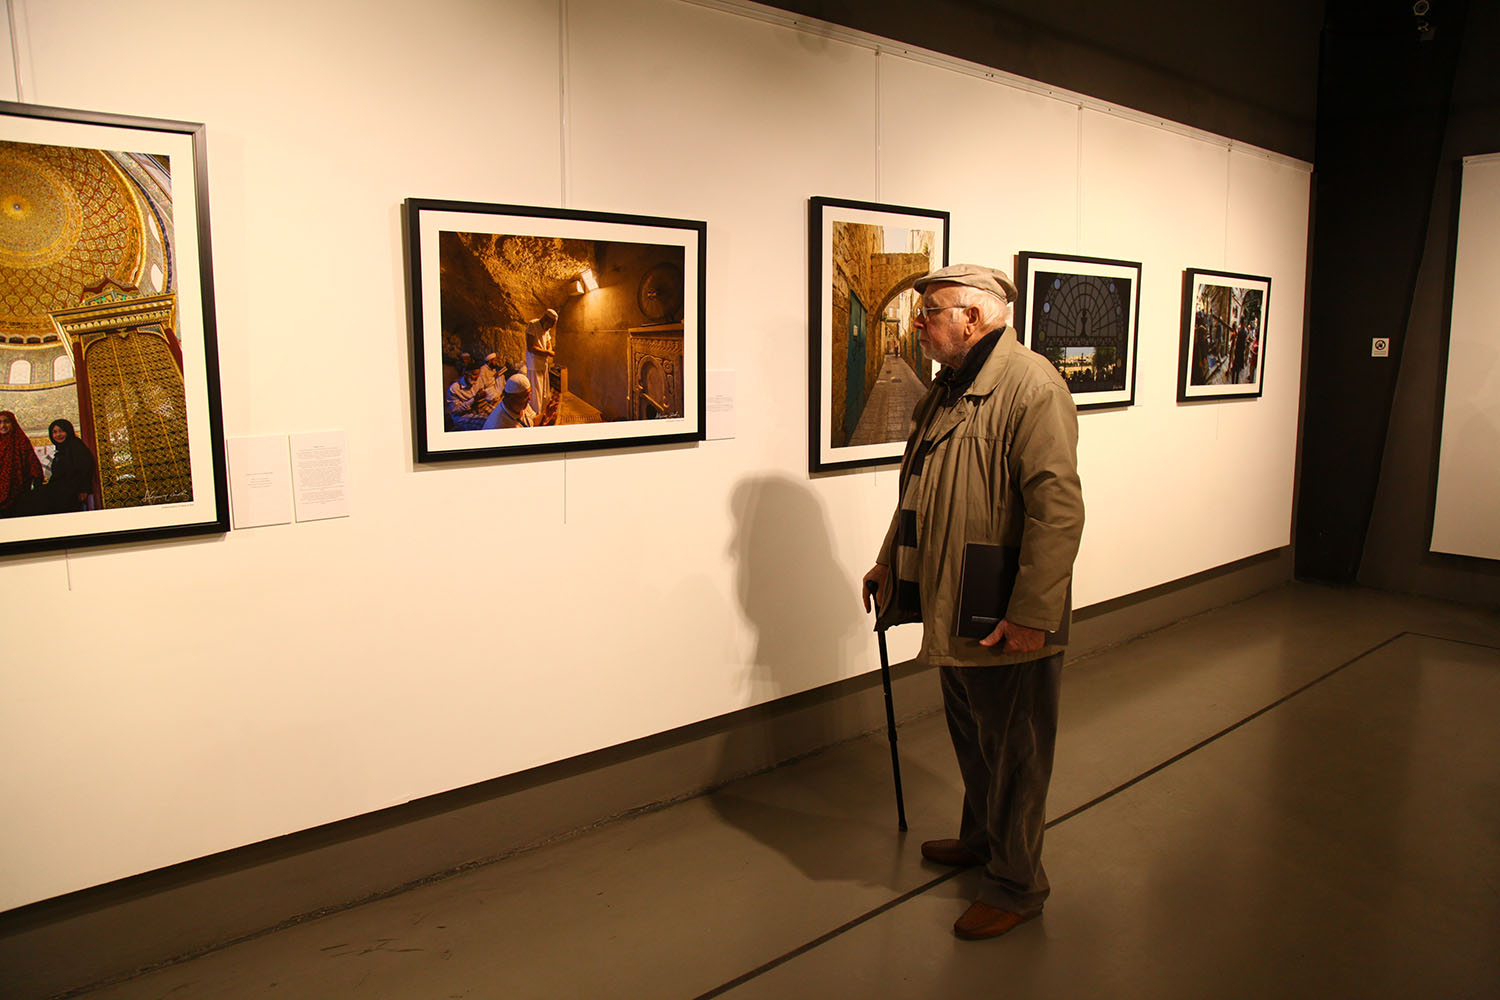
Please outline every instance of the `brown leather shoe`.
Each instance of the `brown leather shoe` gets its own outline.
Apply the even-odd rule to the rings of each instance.
[[[968,867],[983,864],[985,860],[966,847],[957,839],[948,838],[928,841],[921,844],[921,853],[924,858],[945,865],[956,867]]]
[[[1024,916],[991,906],[975,900],[954,924],[954,933],[960,938],[968,940],[978,940],[1000,936],[1039,914]]]

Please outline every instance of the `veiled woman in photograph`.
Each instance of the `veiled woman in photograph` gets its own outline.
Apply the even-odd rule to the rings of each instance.
[[[20,426],[15,414],[8,410],[0,410],[0,517],[8,517],[29,512],[29,492],[43,480],[43,469],[29,438]]]
[[[94,456],[87,446],[77,435],[71,421],[62,418],[52,421],[48,435],[56,448],[49,466],[49,478],[36,497],[35,513],[61,513],[85,510],[94,487],[96,468]]]

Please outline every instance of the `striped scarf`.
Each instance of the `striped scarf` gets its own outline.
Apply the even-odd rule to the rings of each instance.
[[[937,415],[956,403],[968,389],[994,349],[1006,328],[1002,327],[987,334],[971,347],[960,367],[943,369],[934,381],[928,397],[918,404],[917,413],[926,413],[914,429],[910,458],[904,469],[893,559],[896,576],[894,599],[898,622],[921,621],[920,565],[917,523],[921,479],[925,464],[935,443],[927,434]],[[936,405],[924,406],[936,395]]]
[[[917,621],[921,619],[921,601],[919,581],[920,568],[917,527],[917,513],[922,469],[932,445],[925,437],[916,443],[908,467],[909,471],[903,487],[899,510],[893,562],[896,572],[895,602],[902,621]]]

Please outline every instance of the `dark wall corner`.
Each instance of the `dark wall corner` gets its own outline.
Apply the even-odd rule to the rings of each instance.
[[[1471,3],[1461,41],[1440,160],[1431,193],[1430,222],[1403,336],[1404,342],[1369,530],[1357,579],[1366,586],[1463,602],[1500,605],[1500,561],[1429,552],[1439,458],[1463,157],[1500,151],[1500,74],[1495,73],[1493,54],[1500,50],[1500,3]]]

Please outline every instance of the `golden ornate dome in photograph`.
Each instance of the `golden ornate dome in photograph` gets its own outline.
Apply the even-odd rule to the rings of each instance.
[[[0,338],[48,336],[53,333],[48,313],[81,305],[90,290],[109,278],[128,286],[137,283],[143,257],[141,206],[120,170],[105,153],[93,150],[28,144],[0,143]]]

